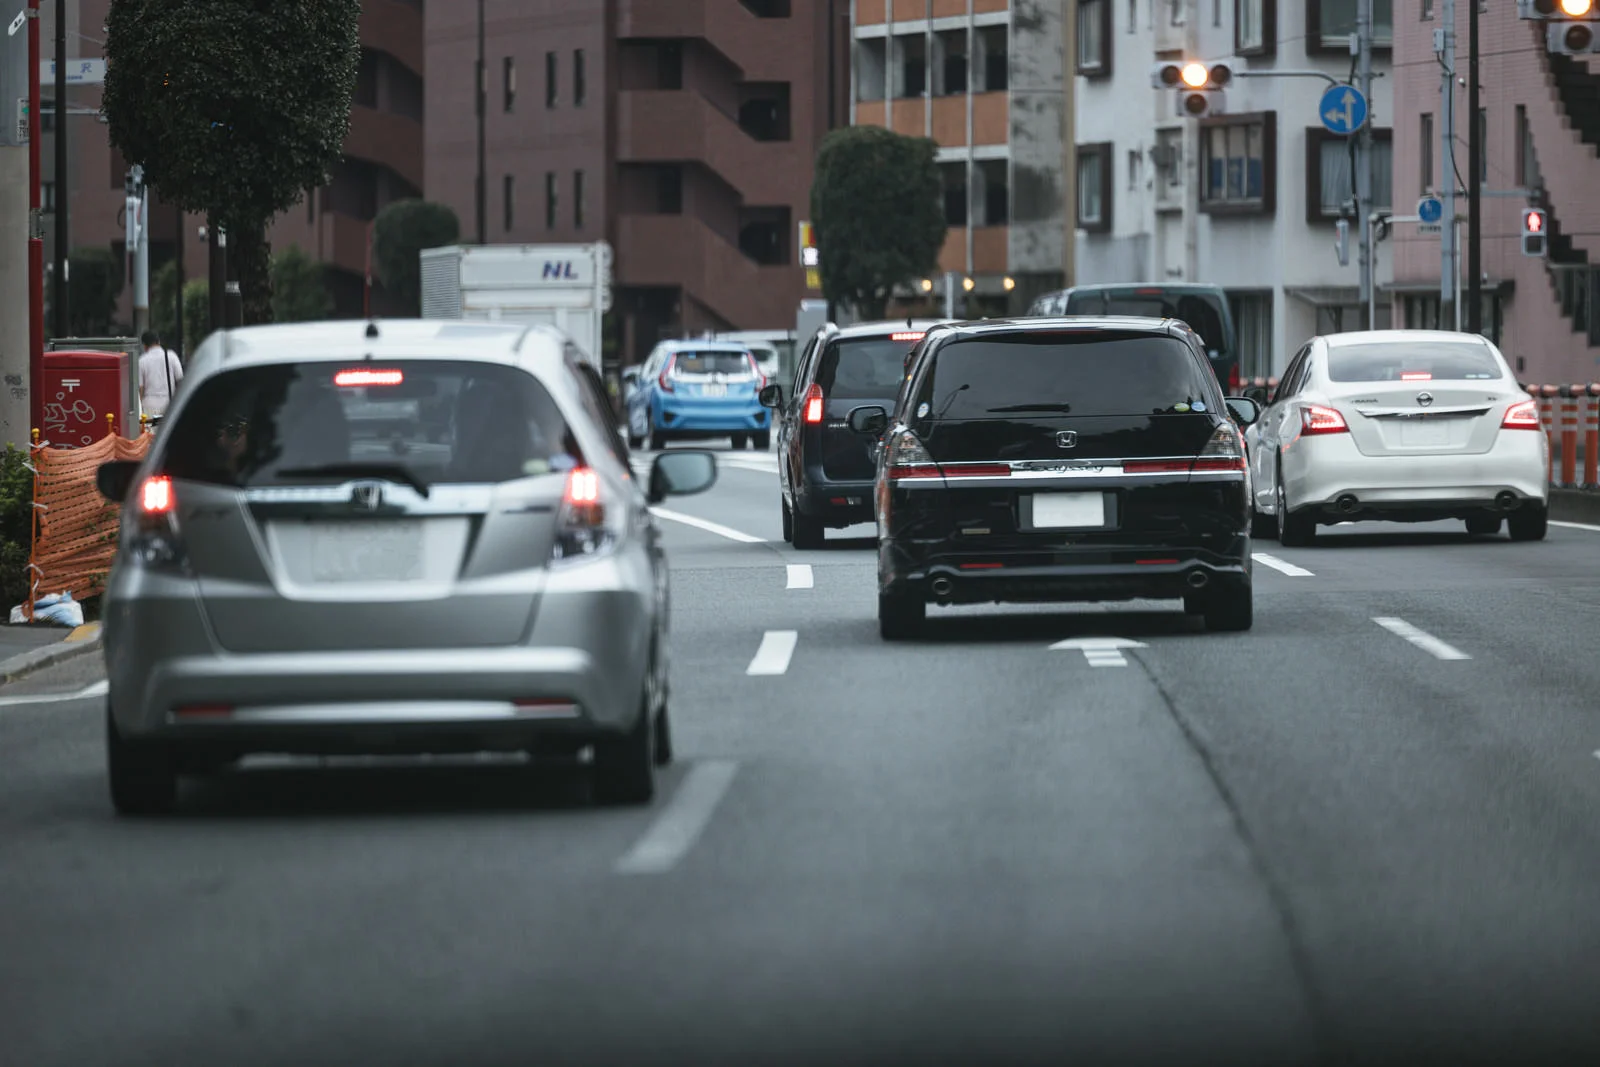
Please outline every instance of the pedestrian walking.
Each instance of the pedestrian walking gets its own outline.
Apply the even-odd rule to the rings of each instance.
[[[153,425],[158,424],[165,414],[178,385],[183,377],[182,363],[174,353],[162,345],[157,334],[147,330],[140,339],[144,350],[139,361],[139,388],[142,410]]]

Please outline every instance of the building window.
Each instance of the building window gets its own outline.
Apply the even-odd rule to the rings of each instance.
[[[940,164],[943,192],[944,213],[947,226],[954,227],[964,227],[968,224],[969,214],[969,197],[967,175],[967,164],[962,162]]]
[[[1009,28],[1003,25],[981,27],[977,32],[976,39],[980,55],[983,80],[981,91],[990,92],[1005,92],[1009,86]],[[980,69],[974,63],[974,70]],[[975,91],[981,87],[974,85]]]
[[[1182,209],[1183,173],[1183,129],[1164,129],[1156,131],[1156,143],[1151,150],[1151,160],[1154,173],[1155,197],[1157,210],[1167,210]]]
[[[553,231],[557,225],[559,201],[558,179],[556,173],[547,171],[545,184],[546,200],[546,228]]]
[[[884,100],[887,86],[887,44],[884,38],[870,38],[855,41],[853,59],[855,67],[856,97],[857,102],[875,102]]]
[[[574,209],[574,226],[580,229],[585,225],[586,203],[585,174],[581,169],[574,172],[573,181]]]
[[[1434,185],[1433,162],[1433,152],[1434,126],[1432,113],[1423,113],[1420,117],[1420,161],[1421,193],[1427,195]]]
[[[1350,37],[1356,32],[1358,0],[1306,0],[1307,24],[1307,51],[1315,53],[1348,55]],[[1393,32],[1392,0],[1372,0],[1373,42],[1376,49],[1385,51],[1392,50]]]
[[[1350,139],[1329,134],[1320,127],[1307,128],[1307,217],[1309,222],[1317,223],[1341,217],[1353,206],[1352,163],[1353,145]],[[1373,133],[1373,210],[1386,210],[1392,208],[1392,129],[1374,128]]]
[[[1271,214],[1275,207],[1275,112],[1223,116],[1202,120],[1200,144],[1200,209],[1213,214]]]
[[[966,93],[969,85],[968,35],[964,30],[941,32],[935,36],[935,46],[936,62],[934,67],[935,83],[933,89],[935,95],[957,95]]]
[[[1112,201],[1114,174],[1114,145],[1109,142],[1077,146],[1077,227],[1089,233],[1110,233],[1112,228]]]
[[[513,57],[503,57],[503,109],[505,113],[513,113],[516,91],[516,81],[515,62]]]
[[[1106,78],[1112,74],[1112,31],[1110,0],[1080,0],[1078,7],[1077,44],[1077,62],[1076,71],[1079,75],[1095,78]]]
[[[924,34],[898,36],[894,41],[894,48],[897,60],[897,75],[894,95],[898,98],[911,98],[923,96],[927,90],[927,42]]]
[[[1420,0],[1420,18],[1424,21],[1430,21],[1434,19],[1434,0]]]
[[[547,52],[546,59],[546,102],[547,108],[555,108],[558,98],[558,86],[559,74],[557,52]]]
[[[1255,57],[1274,55],[1276,51],[1277,15],[1277,0],[1234,0],[1235,31],[1234,36],[1235,51],[1237,55]]]
[[[993,227],[1007,226],[1010,222],[1009,163],[1005,160],[981,160],[974,165],[974,175],[977,179],[978,193],[974,200],[975,205],[982,204],[982,218],[974,221],[979,225]]]
[[[509,233],[513,228],[515,223],[515,181],[514,176],[508,174],[503,177],[503,229]]]
[[[573,102],[575,107],[581,107],[585,105],[586,99],[586,58],[584,49],[576,49],[573,55]]]
[[[1138,0],[1129,0],[1127,33],[1132,34],[1137,32],[1137,18]]]

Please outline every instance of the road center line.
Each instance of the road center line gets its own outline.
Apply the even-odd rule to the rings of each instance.
[[[1469,655],[1399,618],[1391,617],[1374,617],[1374,622],[1441,660],[1461,661],[1472,659]]]
[[[738,765],[730,761],[708,761],[696,765],[687,775],[669,803],[646,832],[614,866],[617,874],[656,874],[668,872],[688,853],[704,830],[734,777]]]
[[[1293,564],[1289,563],[1270,554],[1257,552],[1252,554],[1255,561],[1291,577],[1307,577],[1314,576],[1313,572]]]
[[[807,564],[788,564],[786,588],[791,589],[812,589],[814,585],[814,577],[812,567]]]
[[[104,679],[75,692],[67,693],[48,693],[0,697],[0,707],[40,704],[63,703],[94,698],[106,695],[108,691],[108,684]]]
[[[1584,530],[1594,532],[1600,532],[1600,525],[1595,525],[1565,521],[1549,520],[1548,525],[1565,528]]]
[[[760,676],[781,675],[786,673],[798,639],[798,631],[766,631],[755,655],[747,668],[747,675]]]
[[[765,543],[765,540],[717,523],[665,509],[652,507],[650,512],[659,518],[697,528],[740,543],[757,544]]]

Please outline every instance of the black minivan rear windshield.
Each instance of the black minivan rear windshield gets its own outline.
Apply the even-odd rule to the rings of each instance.
[[[1122,416],[1207,412],[1214,401],[1209,372],[1182,340],[1162,334],[1092,332],[1023,334],[958,341],[942,346],[936,354],[930,385],[922,391],[916,417],[950,420],[1004,418],[1011,415]]]
[[[371,477],[426,486],[438,483],[497,483],[581,466],[582,454],[554,400],[537,378],[515,367],[457,361],[356,362],[288,363],[228,371],[204,382],[174,421],[165,427],[164,470],[173,477],[236,486],[340,484],[353,478]]]
[[[1072,294],[1066,311],[1067,315],[1102,315],[1168,318],[1183,321],[1200,335],[1207,349],[1222,354],[1227,348],[1221,300],[1205,293],[1134,288],[1126,290],[1097,290]]]
[[[822,355],[815,380],[827,397],[846,399],[891,399],[898,396],[906,374],[905,359],[917,340],[895,340],[888,337],[838,340],[829,345]]]

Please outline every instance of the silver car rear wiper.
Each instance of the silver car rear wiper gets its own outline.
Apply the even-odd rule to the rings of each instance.
[[[309,478],[325,476],[370,477],[395,481],[413,488],[425,499],[429,496],[430,486],[403,464],[373,462],[368,463],[345,463],[287,469],[276,472],[280,477],[295,478]]]

